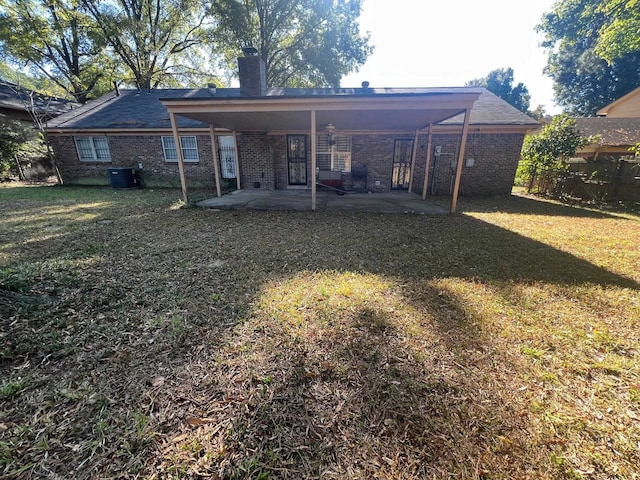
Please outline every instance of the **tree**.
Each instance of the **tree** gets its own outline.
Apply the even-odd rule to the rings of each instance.
[[[609,0],[601,3],[598,9],[605,14],[609,21],[605,23],[599,32],[599,36],[596,48],[596,53],[610,63],[631,53],[640,51],[640,4],[639,0]]]
[[[546,193],[552,191],[560,174],[566,171],[566,161],[574,155],[578,149],[592,142],[594,139],[582,137],[578,132],[575,120],[566,115],[560,115],[553,118],[551,122],[543,127],[540,133],[526,137],[522,148],[520,170],[519,175],[524,175],[528,180],[528,191],[531,192],[533,185],[537,183],[539,191]]]
[[[120,59],[131,75],[130,81],[139,89],[148,89],[160,86],[172,86],[185,79],[200,75],[209,75],[201,71],[202,62],[195,49],[205,38],[204,24],[207,18],[201,10],[202,1],[196,0],[83,0],[83,4],[90,14],[116,57]]]
[[[19,177],[19,169],[18,156],[28,153],[33,154],[43,154],[44,152],[40,134],[30,125],[21,121],[11,119],[0,113],[0,179],[4,180]]]
[[[529,113],[530,99],[530,95],[527,88],[522,82],[513,87],[514,76],[514,72],[511,67],[506,69],[497,69],[490,72],[486,77],[472,80],[465,84],[469,86],[481,86],[486,88],[493,93],[503,99],[516,108],[524,113]]]
[[[255,46],[265,63],[268,86],[295,87],[312,87],[329,86],[338,87],[343,76],[363,65],[373,49],[369,44],[369,35],[360,34],[358,20],[363,0],[212,0],[210,11],[216,20],[216,26],[213,37],[218,50],[223,53],[227,69],[235,70],[235,60],[243,46]]]
[[[616,17],[609,16],[611,4],[630,3],[623,0],[560,0],[554,4],[553,10],[543,16],[542,21],[535,29],[545,34],[545,40],[541,45],[550,51],[545,73],[553,79],[556,100],[568,114],[579,116],[594,115],[596,111],[637,87],[640,83],[640,50],[631,48],[615,50],[620,54],[607,60],[602,57],[603,46],[601,32],[605,32],[611,26],[616,24]]]
[[[45,75],[77,101],[83,103],[89,98],[98,96],[110,88],[113,65],[104,53],[104,43],[101,37],[92,27],[92,23],[78,0],[0,0],[0,39],[4,59],[34,67],[41,75]]]

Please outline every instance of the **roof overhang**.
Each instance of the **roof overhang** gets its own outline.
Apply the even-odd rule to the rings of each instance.
[[[257,131],[292,130],[311,130],[311,117],[308,112],[315,111],[317,125],[319,129],[330,123],[338,130],[355,132],[360,131],[384,130],[393,131],[410,131],[426,127],[452,117],[472,108],[481,93],[476,91],[466,92],[436,93],[397,95],[341,96],[313,97],[265,97],[230,99],[226,98],[168,98],[160,100],[170,113],[201,121],[215,127],[245,132]]]

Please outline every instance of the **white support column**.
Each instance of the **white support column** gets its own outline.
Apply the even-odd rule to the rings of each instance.
[[[429,172],[431,160],[432,144],[432,132],[433,124],[430,124],[428,128],[430,129],[428,131],[427,150],[425,168],[424,182],[423,186],[422,197],[423,200],[426,200],[427,190],[428,188]]]
[[[234,142],[234,146],[236,165],[237,190],[241,189],[240,171],[239,160],[239,151],[238,149],[237,134],[235,130],[233,133]]]
[[[181,185],[183,195],[183,199],[186,205],[188,202],[188,197],[186,181],[184,165],[184,160],[181,145],[179,133],[175,116],[174,112],[169,112],[173,135],[176,148]]]
[[[411,193],[412,189],[417,153],[418,145],[419,133],[419,129],[416,129],[415,134],[412,151],[412,155],[410,175],[408,192]]]
[[[457,162],[455,179],[452,197],[450,213],[455,213],[457,204],[460,182],[467,140],[469,120],[471,109],[466,109],[465,112],[460,143],[458,158]]]
[[[316,120],[316,111],[312,109],[311,114],[311,166],[312,184],[311,188],[312,204],[312,211],[316,211],[316,169],[317,161],[316,157],[317,143],[317,136],[316,129],[317,131]]]
[[[216,145],[215,130],[213,125],[210,125],[210,132],[212,151],[212,156],[214,164],[214,170],[216,190],[217,196],[220,197],[221,195],[220,167],[219,162]]]

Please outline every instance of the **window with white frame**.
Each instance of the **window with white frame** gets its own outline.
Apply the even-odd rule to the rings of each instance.
[[[184,163],[197,163],[199,160],[196,136],[180,136],[181,147]],[[173,136],[162,136],[162,140],[165,162],[178,162],[178,157],[175,142]]]
[[[350,135],[336,135],[330,136],[322,134],[318,136],[317,149],[317,164],[320,170],[325,170],[347,172],[351,172],[351,160],[352,138]]]
[[[83,162],[110,162],[111,160],[110,152],[107,138],[103,136],[98,136],[94,137],[90,136],[78,136],[74,138],[79,159]]]

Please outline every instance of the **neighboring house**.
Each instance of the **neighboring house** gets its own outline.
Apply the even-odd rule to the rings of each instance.
[[[0,79],[0,114],[4,114],[9,118],[26,122],[34,123],[34,116],[44,122],[52,118],[67,112],[78,106],[78,104],[67,100],[41,94],[12,83]]]
[[[577,127],[582,136],[595,138],[595,142],[579,150],[569,165],[571,176],[568,186],[570,191],[566,193],[583,198],[605,200],[640,200],[640,161],[633,151],[633,147],[640,142],[640,87],[601,109],[597,113],[597,117],[576,118]]]
[[[146,184],[181,184],[186,195],[188,185],[219,186],[225,179],[236,187],[269,189],[308,188],[312,191],[312,209],[315,205],[314,172],[322,183],[341,184],[344,188],[375,192],[410,190],[419,194],[477,194],[507,194],[511,191],[524,135],[539,124],[488,91],[478,87],[393,89],[369,88],[365,81],[362,88],[316,89],[267,88],[264,79],[264,65],[256,55],[239,58],[240,88],[218,89],[172,89],[141,91],[125,90],[108,94],[57,118],[49,125],[50,140],[57,154],[58,165],[67,182],[108,182],[107,167],[132,167],[142,170]]]

